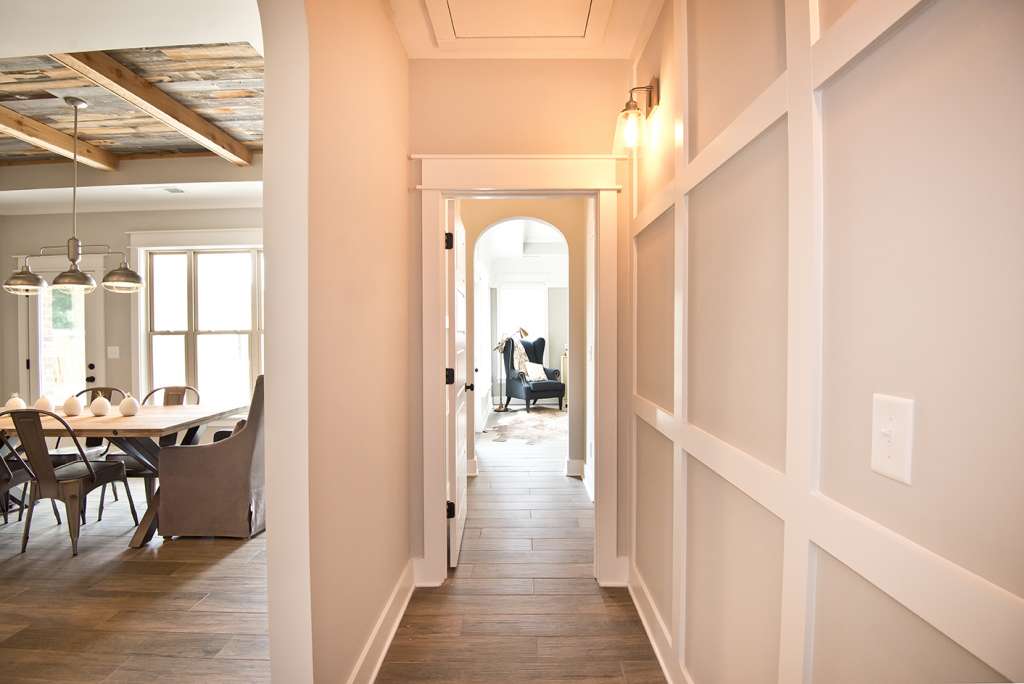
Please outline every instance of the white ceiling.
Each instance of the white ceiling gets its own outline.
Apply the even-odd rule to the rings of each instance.
[[[437,58],[502,58],[631,59],[653,26],[664,0],[390,0],[395,23],[409,56],[414,59]]]
[[[173,0],[88,0],[47,0],[43,3],[23,0],[0,0],[0,57],[19,57],[52,53],[225,42],[248,42],[263,55],[261,24],[257,0]]]
[[[258,208],[262,206],[262,181],[241,181],[236,182],[184,183],[83,187],[78,190],[78,209],[81,213],[236,208]],[[39,189],[0,191],[0,215],[66,214],[71,212],[71,188],[43,188]],[[172,189],[182,192],[168,192]]]

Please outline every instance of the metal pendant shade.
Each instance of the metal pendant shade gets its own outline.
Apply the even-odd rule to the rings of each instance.
[[[60,290],[89,294],[97,289],[97,282],[91,274],[80,269],[79,264],[83,254],[108,255],[118,254],[122,257],[120,265],[106,274],[102,280],[104,289],[113,293],[136,293],[143,288],[143,278],[128,266],[125,253],[111,249],[108,245],[93,245],[83,244],[77,235],[78,142],[78,126],[79,110],[89,106],[84,100],[76,97],[66,97],[65,102],[74,109],[73,161],[74,177],[72,192],[72,235],[65,246],[47,246],[40,248],[38,254],[25,257],[23,268],[15,272],[4,282],[3,287],[6,292],[17,295],[36,295],[48,286],[47,280],[31,271],[29,259],[60,253],[66,254],[69,264],[68,268],[53,279],[53,287]]]
[[[22,269],[14,272],[3,284],[3,289],[10,294],[21,295],[34,295],[48,286],[47,281],[39,275],[31,271],[31,268],[26,264]]]
[[[53,280],[52,286],[56,289],[67,291],[81,291],[85,294],[89,294],[95,290],[97,286],[95,279],[91,274],[81,271],[76,263],[72,263],[68,269],[56,276]]]
[[[143,282],[142,277],[128,266],[127,261],[122,260],[121,264],[116,268],[107,273],[102,280],[102,285],[107,291],[115,293],[132,293],[140,291],[143,286]]]

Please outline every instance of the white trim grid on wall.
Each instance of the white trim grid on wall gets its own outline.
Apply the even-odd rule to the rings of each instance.
[[[630,590],[666,675],[673,682],[694,682],[686,668],[685,638],[686,458],[689,454],[784,522],[782,593],[778,681],[787,684],[811,681],[815,580],[812,545],[823,549],[975,656],[1014,681],[1024,681],[1024,599],[967,570],[821,493],[819,484],[822,384],[823,308],[822,125],[820,95],[827,82],[901,22],[925,0],[858,0],[825,33],[819,33],[818,0],[785,0],[786,70],[691,161],[689,157],[689,136],[676,150],[675,180],[632,213],[630,269],[632,308],[636,310],[636,237],[669,209],[675,208],[674,414],[638,394],[634,361],[630,427],[631,512]],[[688,422],[686,403],[688,193],[783,116],[788,127],[788,286],[786,471],[782,472]],[[673,442],[673,603],[670,616],[661,615],[636,564],[636,420],[642,420]],[[681,37],[687,36],[687,0],[666,0],[674,3],[677,83],[685,131],[689,131],[688,56]],[[632,334],[636,350],[637,322],[634,314]]]

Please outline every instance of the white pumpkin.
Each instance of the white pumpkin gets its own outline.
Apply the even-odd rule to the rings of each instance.
[[[26,409],[26,402],[22,399],[21,399],[17,393],[13,393],[10,397],[5,404],[5,409],[9,410]]]
[[[34,404],[34,408],[38,410],[52,412],[53,410],[53,404],[51,399],[45,395],[41,395]]]
[[[63,403],[63,410],[65,415],[71,417],[80,415],[83,409],[82,401],[76,396],[71,396]]]
[[[111,405],[108,399],[102,396],[99,396],[90,403],[90,410],[94,416],[106,416],[110,411]]]
[[[140,405],[137,399],[132,396],[129,392],[119,404],[119,410],[122,416],[133,416],[138,413]]]

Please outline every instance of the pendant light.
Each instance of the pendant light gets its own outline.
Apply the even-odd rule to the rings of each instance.
[[[95,278],[90,274],[81,270],[79,264],[83,254],[120,255],[122,260],[119,266],[106,274],[101,282],[105,290],[115,293],[135,293],[143,288],[143,278],[128,266],[126,255],[122,252],[113,250],[107,245],[84,245],[77,235],[78,140],[79,110],[86,108],[89,104],[78,97],[67,97],[63,100],[74,110],[73,156],[72,233],[65,247],[55,246],[42,247],[37,255],[25,257],[22,269],[13,273],[3,284],[4,291],[18,295],[36,295],[48,285],[45,279],[31,271],[29,260],[35,257],[54,254],[56,249],[66,254],[69,264],[67,269],[55,277],[52,284],[55,289],[71,292],[92,293],[98,287]]]

